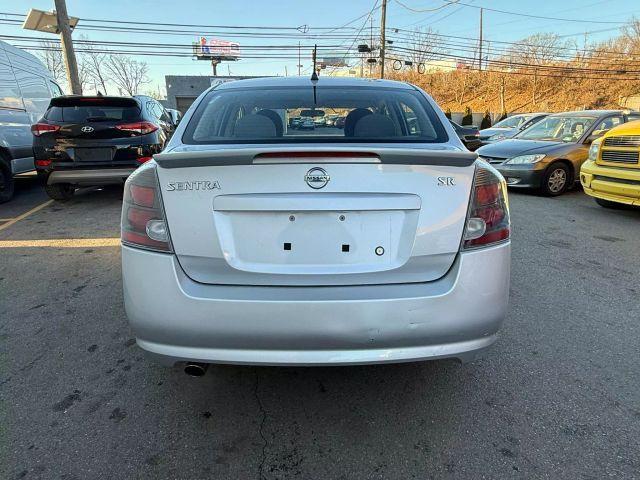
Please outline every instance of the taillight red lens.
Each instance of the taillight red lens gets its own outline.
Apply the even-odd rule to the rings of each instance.
[[[36,166],[45,167],[50,166],[52,162],[53,161],[49,159],[45,159],[43,160],[36,160],[35,163]]]
[[[160,127],[150,122],[145,121],[141,122],[137,122],[121,124],[115,126],[116,129],[123,131],[129,132],[133,134],[147,134],[156,131]]]
[[[479,205],[485,205],[494,203],[498,201],[498,197],[500,192],[500,185],[496,183],[497,184],[481,185],[476,186],[475,191],[475,202]]]
[[[45,133],[51,133],[60,130],[60,125],[54,125],[42,123],[37,123],[31,126],[31,130],[32,134],[36,136],[40,136]]]
[[[139,157],[137,158],[137,162],[141,164],[145,163],[151,160],[154,157],[149,156],[145,156],[143,157]]]
[[[126,181],[123,202],[121,222],[121,237],[123,244],[135,247],[167,252],[172,251],[169,238],[169,234],[162,205],[156,173],[156,165],[147,163],[138,168]]]
[[[134,204],[145,207],[150,208],[154,207],[155,195],[155,188],[143,186],[133,184],[129,187],[132,200]]]
[[[506,185],[499,173],[490,165],[483,163],[477,163],[472,194],[463,239],[463,248],[473,248],[486,246],[506,240],[510,237],[510,223]]]

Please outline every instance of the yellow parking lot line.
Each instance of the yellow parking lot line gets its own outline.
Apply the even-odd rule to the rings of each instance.
[[[44,247],[61,248],[76,248],[99,247],[105,247],[120,246],[120,237],[115,238],[97,238],[75,239],[48,239],[26,240],[18,240],[0,241],[0,248],[40,248]]]
[[[21,220],[44,208],[53,203],[53,200],[49,200],[18,216],[10,220],[6,223],[0,226],[0,231],[1,231],[11,226]]]

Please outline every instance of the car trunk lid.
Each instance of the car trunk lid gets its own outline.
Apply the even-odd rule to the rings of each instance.
[[[475,154],[453,150],[431,150],[381,147],[367,150],[343,146],[316,148],[312,150],[277,148],[241,148],[196,152],[176,152],[157,155],[158,175],[174,250],[183,269],[193,279],[203,283],[245,285],[356,285],[431,281],[442,277],[452,265],[459,249],[473,179]]]

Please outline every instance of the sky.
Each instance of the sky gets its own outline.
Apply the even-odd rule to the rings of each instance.
[[[353,44],[353,33],[362,30],[361,35],[368,36],[370,28],[367,15],[376,4],[376,0],[280,0],[262,1],[238,0],[180,1],[170,0],[67,0],[68,14],[79,18],[208,25],[300,27],[307,25],[310,29],[347,26],[356,30],[337,30],[334,34],[350,33],[346,38],[301,41],[309,46],[315,42],[336,45],[343,50]],[[640,19],[640,0],[634,0],[534,0],[458,0],[473,6],[573,20],[569,21],[530,18],[484,10],[483,37],[491,45],[491,41],[516,41],[534,33],[547,32],[565,35],[570,39],[582,40],[586,31],[591,41],[603,40],[618,34],[618,27],[635,16]],[[387,15],[387,28],[430,28],[439,34],[466,37],[478,37],[479,9],[458,4],[453,0],[389,0]],[[164,75],[211,75],[211,65],[205,61],[196,61],[190,57],[136,57],[148,63],[151,81],[145,90],[164,90]],[[228,62],[218,67],[218,74],[247,75],[297,75],[297,59],[244,59],[236,62]],[[82,19],[73,36],[86,35],[89,39],[132,42],[188,44],[198,39],[196,34],[172,35],[160,33],[142,33],[82,30]],[[53,0],[3,0],[0,4],[0,12],[26,14],[29,7],[45,10],[53,9]],[[243,45],[287,44],[297,45],[298,39],[277,39],[251,38],[229,35],[215,37],[239,42],[241,51]],[[0,35],[49,36],[42,33],[24,30],[18,25],[0,25]],[[310,47],[302,50],[303,71],[307,72],[310,64]],[[372,14],[374,35],[379,35],[380,9]],[[0,14],[0,18],[15,18]],[[8,41],[18,46],[19,41]]]

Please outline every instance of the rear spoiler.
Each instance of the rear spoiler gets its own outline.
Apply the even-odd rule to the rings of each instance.
[[[357,163],[369,163],[440,166],[465,167],[470,166],[478,158],[476,153],[452,149],[432,148],[434,149],[386,147],[364,149],[353,146],[348,147],[325,146],[312,148],[290,147],[270,147],[226,148],[206,151],[170,152],[157,154],[153,157],[162,168],[172,168],[261,164],[305,163],[314,164]]]
[[[137,100],[131,97],[98,96],[62,96],[52,98],[49,106],[56,107],[96,106],[127,107],[139,107],[139,104]]]

